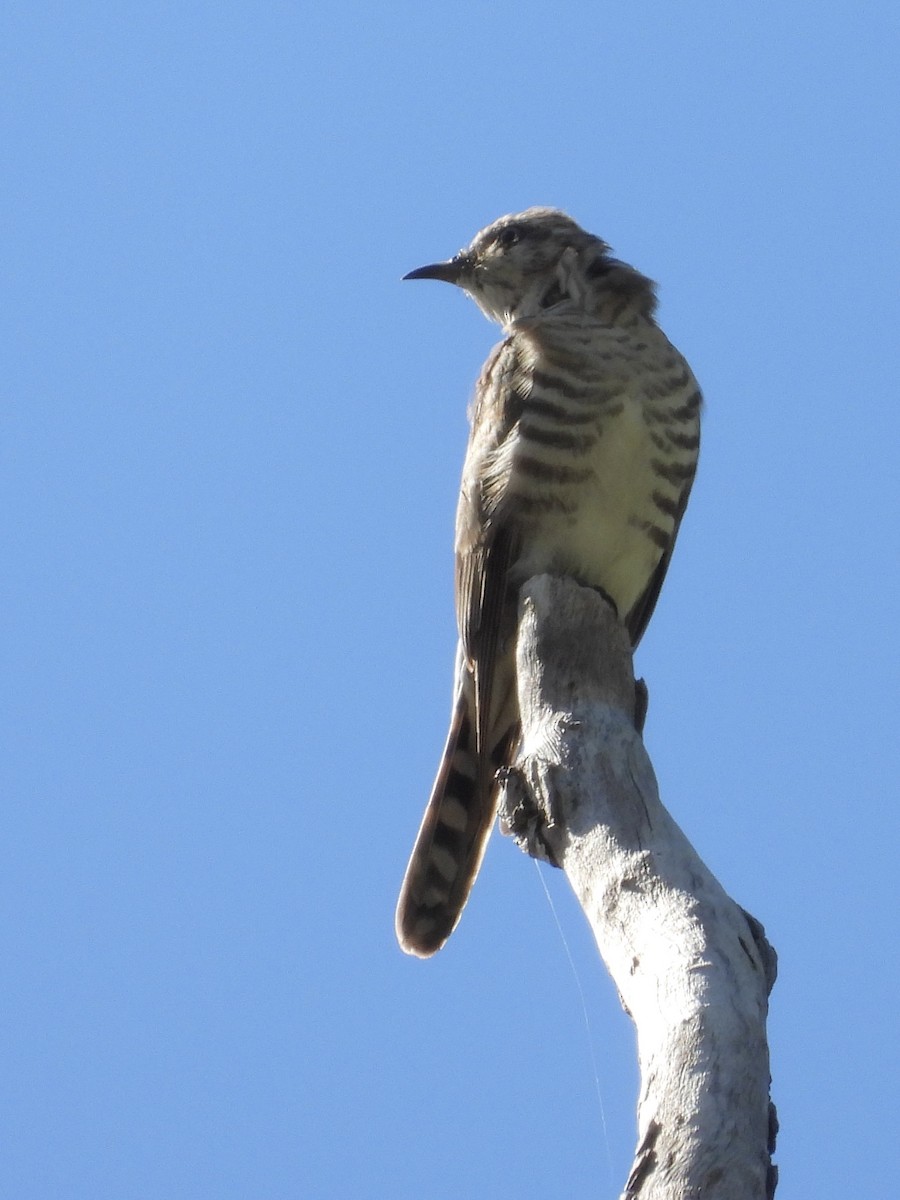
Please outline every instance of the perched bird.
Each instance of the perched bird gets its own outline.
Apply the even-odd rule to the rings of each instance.
[[[519,735],[515,656],[519,588],[531,576],[551,572],[603,591],[637,646],[654,609],[689,495],[698,459],[701,393],[689,366],[656,324],[654,283],[611,254],[609,246],[557,209],[533,208],[495,221],[453,258],[409,272],[405,279],[438,279],[460,286],[504,330],[505,338],[490,354],[476,388],[456,521],[456,608],[460,639],[451,730],[401,890],[396,919],[397,936],[404,951],[425,958],[440,948],[456,926],[482,860],[497,808],[497,770],[511,762]]]

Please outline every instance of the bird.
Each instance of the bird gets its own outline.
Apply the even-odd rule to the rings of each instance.
[[[482,861],[498,805],[498,772],[513,761],[519,735],[515,656],[519,588],[534,575],[551,573],[599,590],[612,605],[636,648],[654,610],[695,476],[700,446],[701,389],[686,361],[656,323],[656,285],[560,209],[535,207],[494,220],[452,258],[412,270],[403,279],[444,281],[462,289],[505,334],[484,364],[475,390],[455,527],[455,602],[459,636],[451,724],[442,758],[401,888],[394,925],[402,950],[425,959],[441,948],[457,925]]]

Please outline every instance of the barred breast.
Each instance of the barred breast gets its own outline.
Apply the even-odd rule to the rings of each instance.
[[[572,317],[538,321],[512,336],[519,341],[521,416],[505,450],[508,460],[509,513],[522,530],[522,552],[512,569],[515,584],[541,572],[565,574],[603,590],[615,604],[621,618],[627,624],[672,545],[695,471],[699,444],[700,391],[688,365],[656,326],[648,322],[633,328],[612,328],[597,321]],[[650,613],[632,635],[636,642]]]

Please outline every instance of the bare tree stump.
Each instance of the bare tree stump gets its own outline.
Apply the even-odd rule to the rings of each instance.
[[[636,1024],[641,1076],[636,1157],[622,1197],[632,1200],[761,1200],[774,1194],[777,1172],[771,1162],[776,1121],[769,1097],[769,1060],[765,1025],[776,960],[762,927],[726,895],[660,802],[654,772],[634,720],[643,705],[635,687],[629,638],[608,603],[596,592],[561,578],[538,576],[522,587],[517,660],[523,743],[515,767],[507,773],[501,805],[501,826],[527,851],[563,868],[587,917],[625,1009]]]

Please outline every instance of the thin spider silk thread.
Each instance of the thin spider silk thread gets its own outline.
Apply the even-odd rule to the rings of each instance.
[[[566,954],[573,975],[580,999],[593,1072],[607,1162],[610,1184],[615,1184],[611,1149],[605,1113],[598,1065],[595,1052],[593,1034],[585,995],[571,951],[560,921],[552,898],[538,860],[532,859]]]

